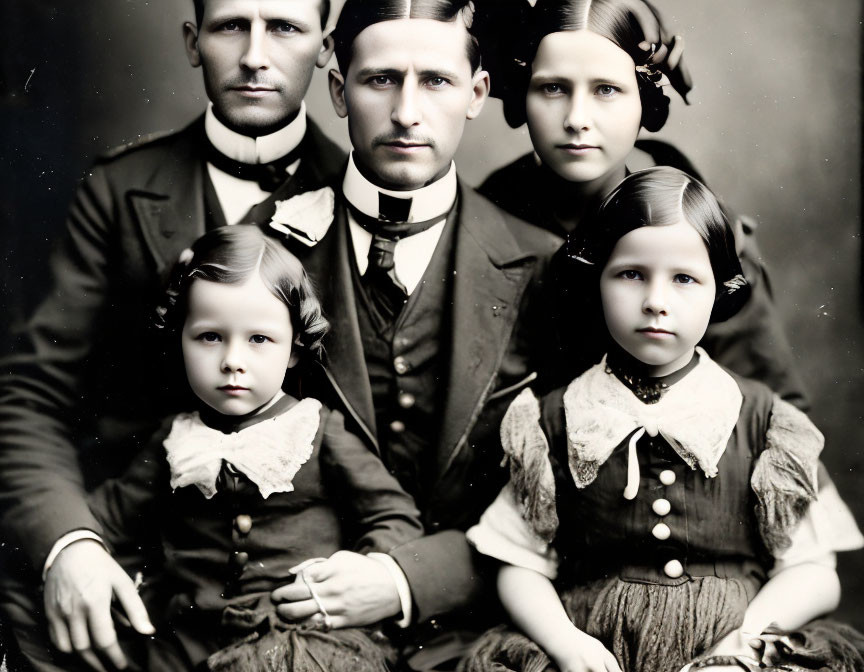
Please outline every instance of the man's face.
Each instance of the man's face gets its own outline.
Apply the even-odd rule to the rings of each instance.
[[[377,186],[397,190],[410,190],[424,186],[446,173],[460,142],[466,120],[477,117],[488,95],[489,81],[486,71],[472,72],[467,49],[469,36],[462,21],[446,22],[424,19],[402,19],[381,22],[364,29],[353,42],[353,56],[347,73],[330,72],[331,97],[339,117],[348,117],[349,132],[357,165]]]
[[[200,29],[190,22],[183,25],[187,54],[192,66],[202,66],[206,91],[218,118],[235,131],[251,136],[265,135],[283,127],[295,117],[310,83],[316,62],[325,66],[332,50],[330,38],[326,41],[321,27],[320,0],[206,0]]]

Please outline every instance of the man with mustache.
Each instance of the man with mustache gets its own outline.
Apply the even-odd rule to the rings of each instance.
[[[78,192],[52,266],[51,289],[17,336],[17,351],[3,360],[0,384],[0,511],[4,541],[22,550],[4,569],[0,600],[5,624],[13,629],[23,654],[37,670],[70,670],[80,665],[126,667],[110,612],[113,595],[135,629],[145,634],[153,630],[132,581],[101,545],[100,529],[86,505],[84,484],[99,480],[93,465],[112,455],[120,466],[129,459],[160,418],[181,409],[184,383],[174,377],[183,367],[166,365],[149,324],[147,306],[158,306],[164,279],[183,249],[209,228],[237,224],[268,225],[278,201],[326,184],[339,174],[345,154],[307,118],[303,99],[316,66],[324,67],[332,54],[332,40],[325,32],[330,0],[194,0],[196,20],[182,26],[190,65],[201,68],[210,105],[205,114],[183,131],[119,149],[96,164]],[[34,588],[44,579],[44,615]],[[14,572],[25,585],[12,582],[13,560],[22,566]],[[50,651],[45,635],[50,627],[51,640],[61,653]]]
[[[292,245],[319,288],[332,331],[325,343],[328,373],[358,430],[417,502],[428,536],[393,550],[388,556],[369,558],[343,551],[305,570],[312,587],[300,581],[273,592],[279,614],[289,620],[307,618],[337,627],[356,626],[391,618],[416,625],[407,661],[415,669],[438,669],[463,653],[470,628],[482,629],[482,610],[476,607],[482,585],[464,534],[494,497],[503,479],[498,425],[510,401],[537,377],[543,357],[551,349],[541,293],[548,260],[561,240],[508,215],[459,181],[453,160],[467,121],[478,116],[489,92],[489,76],[481,67],[478,43],[471,33],[474,6],[465,0],[347,0],[334,33],[338,69],[330,72],[331,95],[337,114],[347,118],[353,151],[338,186],[333,221],[314,246]],[[288,221],[290,239],[300,236]]]

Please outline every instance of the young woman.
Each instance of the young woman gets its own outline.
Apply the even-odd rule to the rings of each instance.
[[[667,120],[670,100],[664,92],[670,87],[685,98],[692,85],[682,59],[683,39],[668,33],[657,10],[645,0],[538,0],[533,8],[523,0],[511,0],[483,13],[485,29],[499,38],[482,42],[490,55],[485,64],[492,72],[493,94],[503,99],[506,118],[513,128],[526,122],[535,151],[492,174],[479,190],[498,205],[529,222],[566,237],[627,173],[626,161],[637,142],[640,130],[659,131]],[[736,246],[753,295],[735,319],[709,329],[703,345],[714,358],[738,373],[761,380],[798,407],[806,408],[804,389],[795,371],[792,354],[771,299],[769,283],[751,231],[742,221],[735,222]],[[672,165],[699,179],[699,175],[682,154],[667,144],[652,140],[645,144],[658,163]],[[579,349],[590,352],[592,344],[580,343]]]
[[[715,197],[701,184],[675,168],[661,167],[632,174],[604,201],[595,219],[565,249],[581,294],[566,309],[597,316],[607,326],[607,356],[568,385],[538,399],[528,390],[513,402],[502,424],[502,442],[512,470],[510,482],[467,536],[480,552],[503,562],[497,579],[500,598],[522,634],[501,628],[485,634],[463,667],[466,671],[675,672],[692,663],[693,669],[754,670],[758,668],[854,672],[864,664],[864,639],[848,627],[810,621],[834,608],[840,598],[834,552],[862,547],[864,540],[829,480],[816,483],[823,437],[804,415],[762,384],[730,373],[697,346],[709,323],[729,318],[746,302],[749,288],[741,272],[730,227]]]

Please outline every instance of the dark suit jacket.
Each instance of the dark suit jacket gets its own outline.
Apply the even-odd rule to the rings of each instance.
[[[134,455],[162,418],[182,408],[187,387],[180,364],[167,360],[150,325],[152,310],[161,302],[163,281],[180,252],[205,231],[204,190],[206,175],[203,153],[203,117],[178,133],[125,148],[98,162],[82,183],[70,209],[66,232],[52,257],[50,290],[15,337],[13,352],[0,360],[0,514],[4,538],[25,550],[34,569],[39,572],[52,545],[63,534],[76,528],[100,529],[84,500],[84,476],[92,474],[108,454],[117,457],[120,466]],[[318,188],[331,181],[343,167],[345,154],[310,121],[300,166],[290,187],[297,192]]]
[[[478,585],[464,531],[475,522],[503,485],[499,424],[511,400],[549,364],[550,342],[547,315],[544,308],[544,282],[550,257],[561,244],[560,238],[508,215],[473,190],[459,184],[459,213],[456,222],[452,304],[440,307],[450,311],[450,326],[447,388],[434,469],[428,477],[433,482],[434,496],[420,513],[428,536],[390,551],[408,578],[417,611],[415,618],[422,620],[465,606],[477,596]],[[335,221],[316,247],[295,250],[316,284],[332,329],[325,340],[328,376],[348,412],[373,449],[378,449],[373,400],[361,341],[352,278],[353,253],[343,200],[337,200]]]
[[[144,570],[147,583],[141,594],[160,633],[178,637],[194,665],[225,644],[226,630],[219,626],[224,608],[230,604],[248,604],[250,595],[265,594],[291,581],[290,568],[312,557],[327,557],[345,547],[360,552],[385,552],[422,534],[415,503],[358,437],[345,430],[342,414],[322,406],[312,454],[292,479],[293,491],[274,493],[264,500],[254,482],[223,465],[216,494],[209,500],[193,485],[171,490],[169,467],[163,442],[172,428],[172,416],[133,461],[123,477],[106,481],[89,496],[90,505],[106,532],[105,540],[119,552],[153,545],[156,562]],[[220,432],[231,433],[274,418],[297,404],[296,399],[285,397],[263,413],[241,421],[217,415]],[[234,522],[240,514],[248,516],[250,528],[242,533]]]

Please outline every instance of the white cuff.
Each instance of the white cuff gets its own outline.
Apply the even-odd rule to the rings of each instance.
[[[398,593],[401,605],[402,614],[402,618],[395,621],[395,625],[401,628],[406,628],[411,624],[412,614],[412,598],[409,584],[407,578],[399,565],[389,554],[373,552],[366,557],[372,558],[382,563],[392,577]]]
[[[52,547],[46,559],[42,573],[42,581],[44,582],[48,572],[59,554],[70,545],[78,541],[85,540],[93,540],[105,546],[104,542],[100,536],[94,532],[84,529],[70,532],[59,538]]]

